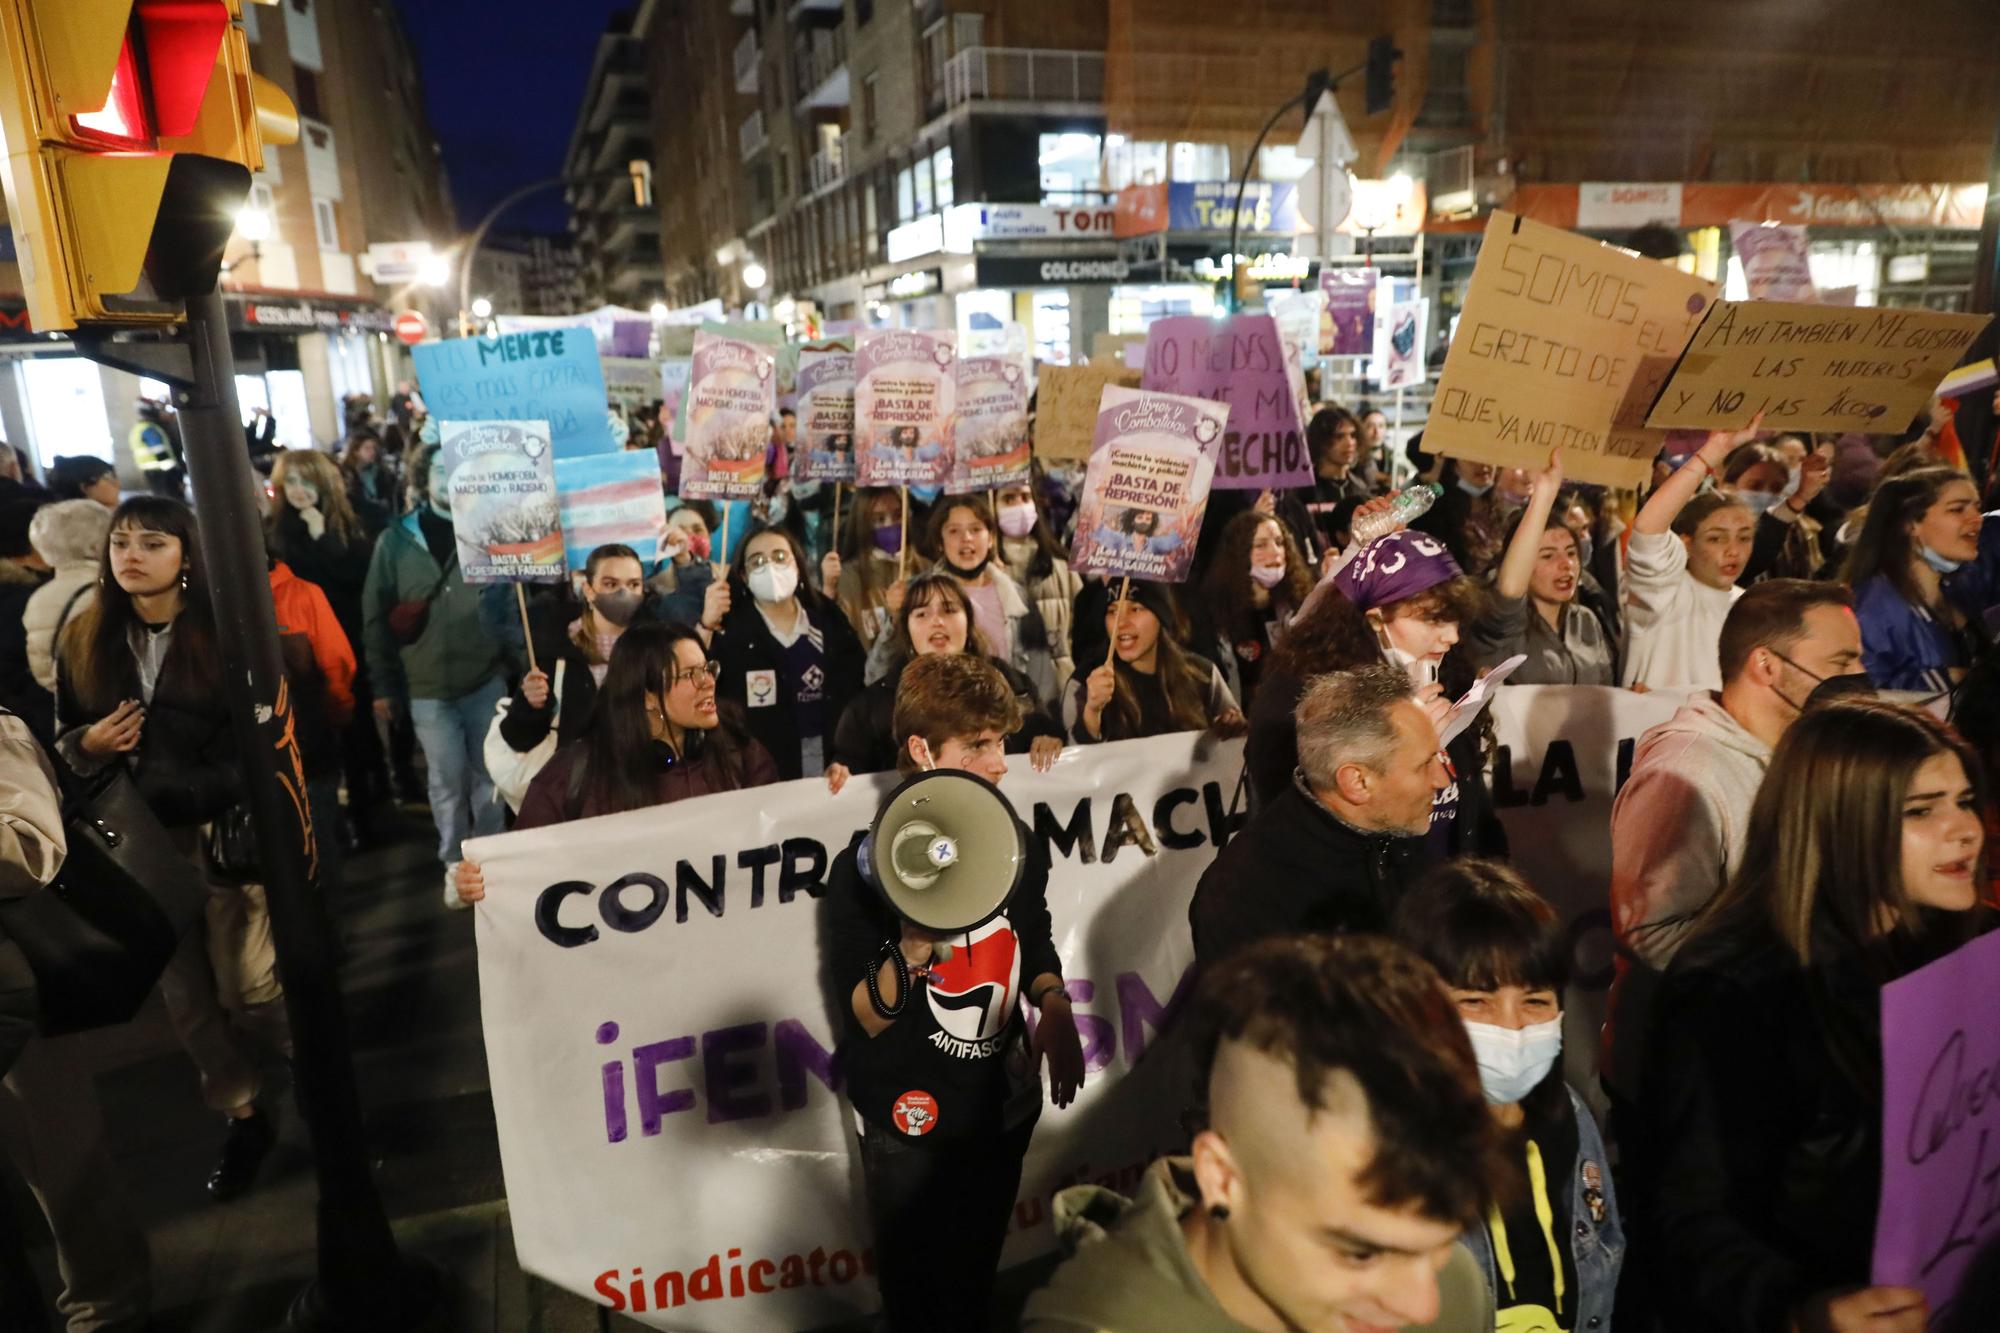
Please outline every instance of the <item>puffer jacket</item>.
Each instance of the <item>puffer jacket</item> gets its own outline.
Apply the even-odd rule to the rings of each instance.
[[[430,553],[415,511],[384,530],[377,542],[362,597],[366,663],[376,698],[456,699],[472,693],[502,669],[502,652],[481,621],[479,588],[466,584],[455,558],[447,576]],[[399,645],[389,630],[389,613],[400,601],[432,598],[424,630],[413,644]]]
[[[1045,630],[1058,693],[1074,673],[1074,651],[1071,618],[1077,595],[1083,589],[1082,577],[1071,570],[1065,560],[1053,557],[1049,572],[1039,577],[1033,576],[1034,549],[1032,544],[1002,538],[999,554],[1024,597],[1040,616]]]
[[[28,534],[39,555],[54,569],[53,577],[31,596],[22,616],[30,669],[37,683],[53,694],[56,684],[55,641],[61,625],[92,604],[109,527],[110,512],[93,500],[80,499],[48,505],[35,514]]]

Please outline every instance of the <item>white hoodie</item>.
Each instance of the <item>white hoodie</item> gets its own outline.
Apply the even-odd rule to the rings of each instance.
[[[1634,1066],[1644,1047],[1644,1024],[1654,986],[1688,932],[1693,918],[1723,887],[1742,860],[1751,807],[1771,757],[1771,749],[1741,726],[1713,693],[1703,692],[1639,738],[1630,774],[1613,805],[1610,903],[1613,928],[1619,947],[1606,1031],[1607,1048],[1613,1044],[1613,1028],[1625,1028],[1632,1038],[1616,1047]],[[1623,1095],[1637,1093],[1633,1072],[1615,1065],[1609,1048],[1601,1067]]]
[[[1715,589],[1696,580],[1687,570],[1687,551],[1681,538],[1674,533],[1650,534],[1634,532],[1627,547],[1624,587],[1627,642],[1622,684],[1629,687],[1640,683],[1655,689],[1694,687],[1720,689],[1719,640],[1722,624],[1742,588]]]

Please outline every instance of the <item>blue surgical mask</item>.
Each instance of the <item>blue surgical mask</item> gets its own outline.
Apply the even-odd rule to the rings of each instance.
[[[1475,485],[1462,478],[1455,479],[1458,488],[1469,496],[1476,498],[1482,496],[1491,489],[1491,483],[1483,485]]]
[[[784,495],[773,496],[768,502],[766,520],[769,524],[776,525],[783,522],[788,513],[789,507],[789,499]]]
[[[925,505],[934,504],[941,494],[941,486],[911,486],[910,491],[912,498]]]
[[[1733,497],[1736,502],[1756,515],[1761,516],[1775,506],[1782,497],[1782,493],[1752,490],[1737,490]]]
[[[1561,1051],[1562,1021],[1560,1017],[1516,1030],[1467,1020],[1465,1026],[1479,1070],[1483,1094],[1490,1105],[1516,1104],[1547,1077]]]
[[[1942,575],[1948,575],[1962,568],[1965,562],[1944,557],[1920,541],[1917,546],[1917,552],[1921,559],[1935,571]]]

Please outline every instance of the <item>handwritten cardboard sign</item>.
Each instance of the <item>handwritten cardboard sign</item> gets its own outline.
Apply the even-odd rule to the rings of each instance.
[[[566,568],[548,423],[537,421],[439,421],[440,458],[445,469],[460,566],[466,583],[560,579]]]
[[[1079,572],[1179,583],[1188,577],[1231,407],[1208,400],[1108,386],[1103,390],[1092,449],[1080,495],[1072,567]]]
[[[1141,384],[1146,390],[1206,399],[1227,405],[1230,411],[1216,471],[1215,486],[1224,489],[1271,489],[1311,485],[1312,473],[1305,442],[1302,408],[1286,356],[1285,344],[1271,314],[1246,314],[1219,321],[1199,315],[1157,319],[1148,328],[1146,367]]]
[[[460,338],[419,344],[411,349],[424,398],[439,421],[546,421],[556,457],[563,458],[617,451],[606,412],[607,394],[595,336],[589,327],[572,327],[508,333],[498,337]]]
[[[1086,365],[1066,366],[1043,363],[1038,376],[1033,453],[1047,462],[1086,460],[1090,453],[1101,399],[1107,384],[1134,390],[1140,386],[1141,372],[1110,364],[1094,362]]]
[[[2000,1070],[2000,1027],[1989,1021],[1994,976],[2000,975],[2000,932],[1989,934],[1882,989],[1883,1103],[1882,1184],[1872,1265],[1872,1282],[1881,1285],[1910,1285],[1924,1290],[1934,1328],[1954,1297],[1973,1258],[2000,1233],[2000,1089],[1996,1089],[1996,1070]]]
[[[1750,301],[1717,303],[1703,320],[1648,417],[1652,426],[1715,430],[1742,428],[1761,410],[1766,428],[1899,433],[1920,411],[1943,376],[1960,360],[1991,316],[1886,308],[1842,308],[1816,304]]]
[[[1426,427],[1425,450],[1502,466],[1543,467],[1551,447],[1562,446],[1565,472],[1577,480],[1613,486],[1636,486],[1646,478],[1663,436],[1645,417],[1704,312],[1717,295],[1717,286],[1664,264],[1496,209],[1489,222]]]

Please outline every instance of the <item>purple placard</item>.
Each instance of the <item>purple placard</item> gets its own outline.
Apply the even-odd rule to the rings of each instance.
[[[805,349],[800,352],[797,376],[798,432],[791,477],[794,483],[808,481],[852,483],[856,475],[854,441],[855,419],[855,355],[850,351]]]
[[[1080,500],[1071,565],[1078,572],[1177,583],[1188,577],[1231,408],[1218,402],[1107,385],[1103,391]]]
[[[762,491],[774,411],[775,365],[769,346],[725,337],[702,330],[695,335],[687,413],[688,422],[679,493],[689,499],[731,500],[756,498]]]
[[[1349,269],[1326,265],[1320,273],[1320,285],[1328,300],[1321,318],[1320,355],[1367,357],[1372,354],[1375,305],[1379,271],[1372,268]]]
[[[955,335],[954,331],[874,329],[859,333],[856,354],[856,412],[857,482],[863,486],[943,486],[950,475],[953,457],[948,425],[955,408]]]
[[[653,325],[648,321],[619,320],[613,323],[610,345],[602,354],[616,357],[637,358],[643,359],[649,356]]]
[[[1883,1105],[1882,1185],[1872,1266],[1874,1284],[1916,1286],[1927,1295],[1932,1328],[1938,1326],[1975,1256],[2000,1233],[2000,1082],[2000,1025],[1990,1021],[1995,978],[2000,976],[2000,931],[1987,935],[1882,989]]]
[[[1024,367],[1016,356],[962,357],[958,365],[956,409],[950,430],[955,464],[944,490],[950,494],[980,493],[1026,482],[1030,475],[1031,442],[1027,412],[1029,391]]]
[[[1149,326],[1142,389],[1216,401],[1230,408],[1213,484],[1222,489],[1279,489],[1312,484],[1312,473],[1304,438],[1300,407],[1294,398],[1283,346],[1273,318],[1267,314],[1246,314],[1219,321],[1199,315],[1158,319]]]

